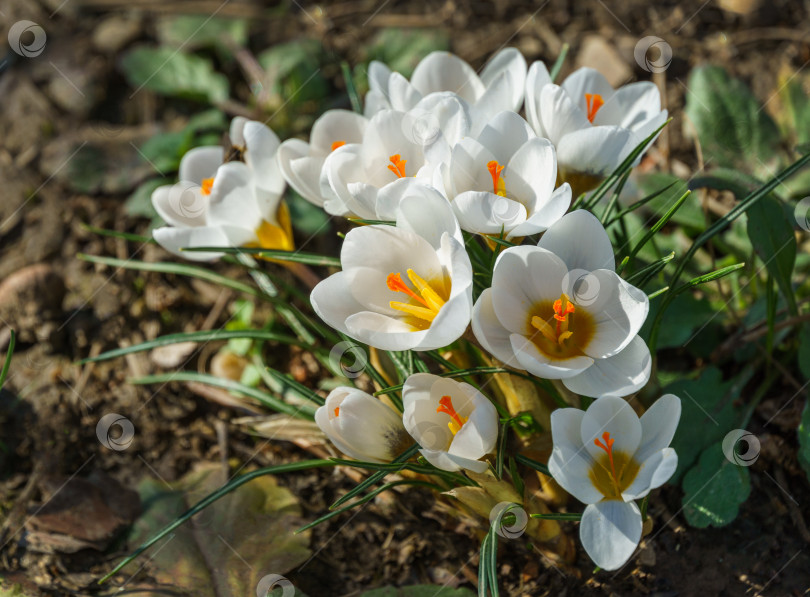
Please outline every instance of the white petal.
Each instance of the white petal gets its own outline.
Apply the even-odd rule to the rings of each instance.
[[[528,123],[515,112],[503,111],[492,118],[486,125],[477,137],[477,141],[491,152],[497,161],[503,165],[507,165],[517,151],[531,139],[536,139],[535,134]],[[550,146],[550,142],[546,141]]]
[[[641,467],[636,477],[631,484],[622,494],[622,498],[627,501],[643,498],[652,490],[664,484],[674,473],[677,467],[678,459],[675,450],[671,448],[667,448],[655,452],[641,463]]]
[[[609,100],[599,109],[593,122],[594,125],[616,125],[636,131],[646,123],[659,115],[661,108],[660,92],[654,83],[647,81],[632,83],[617,90]]]
[[[556,85],[546,85],[540,90],[539,113],[539,118],[542,123],[545,136],[553,142],[559,151],[559,144],[564,136],[579,130],[593,128],[584,111],[572,101],[564,89]]]
[[[315,205],[322,206],[324,202],[319,183],[320,173],[324,163],[324,157],[310,157],[310,145],[299,139],[288,139],[281,144],[277,153],[277,157],[282,174],[287,182],[296,192]]]
[[[645,386],[649,379],[651,367],[651,358],[649,350],[644,341],[637,335],[631,341],[625,349],[611,357],[595,360],[593,366],[576,376],[562,381],[569,390],[579,394],[592,397],[609,395],[616,396],[625,396],[633,393]]]
[[[545,231],[556,223],[567,211],[571,203],[572,198],[571,189],[567,182],[554,191],[551,196],[545,204],[539,204],[535,206],[535,211],[529,215],[528,219],[511,230],[507,236],[507,240],[536,234]]]
[[[375,60],[370,62],[368,70],[368,81],[370,89],[374,91],[380,91],[387,94],[388,80],[392,72],[385,63]]]
[[[475,304],[472,317],[472,329],[476,338],[486,351],[509,366],[519,368],[520,365],[512,349],[510,338],[511,333],[498,320],[492,302],[492,289],[488,288],[483,291]]]
[[[330,326],[343,333],[349,333],[345,321],[353,314],[361,311],[366,308],[356,300],[349,287],[349,278],[345,272],[338,272],[321,281],[313,290],[310,296],[310,300],[314,310],[321,319]]]
[[[346,326],[348,330],[348,335],[378,349],[402,351],[415,349],[427,332],[419,331],[403,321],[380,313],[369,311],[362,311],[349,316],[346,321]]]
[[[592,271],[600,269],[615,270],[613,248],[603,226],[593,214],[584,210],[576,210],[564,216],[550,228],[546,231],[538,243],[538,246],[552,252],[562,260],[569,270],[579,270]]]
[[[401,112],[405,112],[411,109],[418,103],[422,96],[406,78],[397,72],[393,72],[389,78],[389,83],[388,87],[389,93],[389,100],[393,109]]]
[[[641,417],[642,433],[641,443],[636,453],[636,458],[642,461],[649,457],[654,453],[669,446],[676,431],[681,415],[681,400],[673,394],[667,394],[660,397]]]
[[[593,360],[586,356],[581,356],[560,360],[550,358],[539,350],[537,346],[526,336],[519,334],[511,334],[510,339],[516,357],[522,368],[538,377],[550,379],[565,379],[578,375],[592,366]]]
[[[586,551],[595,564],[605,570],[616,570],[623,566],[633,554],[641,538],[642,520],[640,511],[634,502],[627,503],[619,500],[607,500],[587,506],[580,523],[580,539]]]
[[[475,407],[468,420],[455,436],[448,451],[453,455],[476,460],[480,459],[494,450],[498,435],[499,420],[497,411],[490,401],[478,392],[475,401]]]
[[[597,439],[604,444],[603,435],[606,431],[614,441],[613,449],[628,456],[632,456],[639,445],[641,438],[641,425],[638,417],[630,405],[622,398],[610,396],[604,396],[594,401],[586,411],[582,421],[581,432],[582,443],[594,459],[600,458],[605,452],[593,442]]]
[[[606,358],[615,355],[626,347],[636,335],[645,321],[649,308],[649,300],[644,292],[634,287],[621,278],[612,270],[602,269],[587,273],[581,270],[573,272],[569,275],[570,290],[568,294],[574,304],[590,314],[593,318],[594,332],[587,345],[579,347],[589,356],[596,359]]]
[[[491,87],[502,73],[508,73],[507,88],[509,92],[510,102],[506,109],[518,111],[522,103],[527,70],[527,64],[521,52],[515,48],[504,48],[495,54],[486,65],[480,75],[482,83],[487,87]]]
[[[364,111],[363,113],[366,118],[370,118],[379,112],[384,110],[391,109],[391,106],[385,94],[377,90],[371,89],[366,95],[364,99]]]
[[[348,144],[361,143],[367,122],[365,117],[349,110],[335,109],[327,111],[313,123],[310,141],[313,153],[324,157],[332,151],[333,144],[337,142]]]
[[[219,167],[209,198],[209,206],[206,217],[208,225],[214,226],[221,225],[230,225],[252,230],[257,229],[261,223],[262,215],[259,210],[253,186],[253,177],[246,165],[240,162],[230,162]]]
[[[248,119],[241,116],[237,116],[232,119],[229,130],[229,139],[232,145],[244,148],[245,146],[245,140],[243,132]]]
[[[469,459],[442,451],[434,451],[421,448],[420,452],[430,463],[440,469],[448,471],[455,471],[465,469],[481,474],[488,470],[488,465],[485,461]]]
[[[559,167],[564,174],[569,172],[586,173],[598,176],[606,176],[613,172],[631,152],[641,139],[637,139],[635,135],[627,129],[611,126],[586,128],[568,133],[557,142],[557,155]]]
[[[469,232],[481,234],[499,234],[503,231],[508,231],[527,220],[527,211],[523,204],[508,198],[500,196],[488,191],[465,191],[455,197],[451,204],[462,229]]]
[[[509,330],[516,333],[533,334],[535,330],[530,325],[529,313],[536,303],[543,301],[553,301],[559,299],[563,291],[563,281],[567,273],[566,267],[557,256],[541,248],[529,246],[509,247],[499,255],[494,270],[492,280],[493,304],[499,321]]]
[[[224,154],[224,148],[217,146],[205,146],[194,148],[186,152],[180,162],[178,176],[180,181],[185,182],[194,183],[200,185],[204,179],[214,177],[218,167],[223,164]]]
[[[551,415],[551,424],[553,444],[553,451],[548,464],[549,469],[554,479],[569,493],[583,503],[590,504],[600,501],[604,497],[590,480],[589,475],[593,462],[589,453],[582,444],[580,431],[584,412],[578,409],[570,408],[556,409]]]
[[[396,219],[397,228],[414,232],[426,240],[436,250],[440,249],[442,236],[446,233],[461,243],[463,242],[459,226],[449,201],[431,187],[420,183],[410,185],[410,190],[400,203]]]
[[[556,151],[549,140],[541,138],[532,138],[517,149],[507,164],[504,178],[507,195],[520,199],[530,212],[534,213],[537,206],[546,204],[550,199],[556,183],[557,173]]]
[[[500,112],[507,111],[512,114],[517,114],[509,108],[513,103],[517,88],[513,81],[512,76],[507,72],[501,72],[470,109],[472,121],[471,134],[478,137],[487,123]]]
[[[431,53],[420,62],[415,69],[411,78],[412,85],[424,96],[434,92],[449,91],[456,93],[467,102],[473,103],[485,92],[485,87],[473,69],[464,61],[455,55],[448,52],[435,51]]]
[[[236,233],[241,229],[226,231],[226,227],[217,227],[202,226],[184,228],[164,227],[153,230],[153,236],[160,245],[173,254],[182,258],[195,261],[211,261],[219,258],[223,254],[215,252],[197,252],[181,251],[182,248],[191,247],[227,247],[238,246],[250,240],[252,236],[250,231],[242,230],[245,239],[237,244],[233,244],[231,238],[238,240]]]
[[[151,197],[153,206],[160,216],[167,224],[180,227],[190,227],[203,226],[208,205],[208,197],[202,193],[201,187],[197,184],[184,181],[171,185],[163,185],[154,190]]]
[[[476,140],[469,138],[463,138],[452,148],[450,166],[450,172],[452,180],[453,192],[457,195],[465,191],[494,191],[493,182],[487,164],[496,158],[491,151]]]
[[[545,65],[542,61],[536,61],[529,68],[526,80],[525,104],[527,119],[530,124],[538,135],[547,137],[542,126],[539,107],[542,87],[552,84],[551,78]]]
[[[243,131],[246,145],[245,162],[253,173],[255,184],[268,192],[279,196],[284,192],[285,182],[280,170],[276,157],[276,153],[280,144],[278,137],[271,129],[262,123],[254,121],[248,121],[245,125]]]
[[[587,108],[585,94],[597,94],[601,95],[604,102],[607,103],[611,101],[614,91],[612,87],[604,76],[598,71],[592,68],[582,67],[574,72],[565,79],[561,86],[581,110],[585,111]]]

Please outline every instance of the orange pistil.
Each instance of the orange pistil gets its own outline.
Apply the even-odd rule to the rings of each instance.
[[[493,184],[493,193],[500,196],[506,196],[505,189],[505,184],[501,174],[505,167],[499,164],[495,159],[487,163],[487,168],[492,178]]]
[[[439,402],[440,406],[436,410],[437,413],[443,413],[447,414],[452,418],[448,425],[454,436],[457,433],[467,421],[467,418],[460,416],[452,405],[452,398],[448,395],[444,395]]]
[[[585,95],[587,110],[587,118],[592,123],[596,115],[599,110],[604,104],[604,100],[600,94],[590,94],[586,93]]]
[[[340,408],[339,406],[334,409],[334,416],[337,417],[339,416],[339,412]]]
[[[425,322],[430,323],[436,317],[446,301],[431,285],[413,270],[409,268],[406,272],[409,280],[415,289],[415,291],[402,279],[401,272],[391,273],[387,276],[386,282],[389,290],[396,292],[402,292],[419,303],[419,305],[397,301],[390,301],[389,306],[417,319],[420,326]]]
[[[332,143],[331,147],[331,151],[334,151],[339,148],[345,145],[347,143],[344,141],[336,141]]]
[[[406,166],[407,160],[401,159],[401,154],[394,154],[389,157],[390,165],[388,165],[388,169],[395,174],[398,178],[402,178],[406,177],[405,164]]]
[[[398,273],[390,273],[387,278],[387,285],[389,289],[395,292],[402,292],[421,303],[426,307],[430,307],[429,306],[425,299],[418,295],[402,280],[401,273],[397,272]]]
[[[566,295],[562,294],[560,299],[558,299],[553,303],[554,317],[556,321],[556,334],[558,339],[562,333],[567,331],[568,325],[568,315],[575,312],[575,308]]]
[[[556,329],[552,328],[550,324],[551,319],[544,321],[541,317],[535,316],[531,318],[531,325],[542,333],[544,337],[560,346],[573,335],[573,331],[568,330],[571,322],[569,316],[575,312],[575,308],[567,295],[563,293],[560,298],[555,301],[552,306],[553,310],[553,317],[556,322]]]
[[[210,177],[212,178],[207,178],[202,180],[201,187],[201,192],[205,195],[210,195],[211,193],[214,182],[214,177]]]
[[[621,491],[619,488],[619,481],[616,473],[613,455],[613,446],[615,439],[610,437],[610,433],[606,431],[602,436],[604,443],[599,440],[598,438],[594,439],[594,444],[598,447],[602,449],[607,453],[611,469],[612,478],[617,494],[620,495]]]

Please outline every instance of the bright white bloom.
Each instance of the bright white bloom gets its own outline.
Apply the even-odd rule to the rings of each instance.
[[[535,234],[545,230],[566,213],[571,201],[571,189],[566,183],[554,192],[557,176],[557,165],[554,147],[547,139],[538,138],[524,119],[514,112],[501,112],[488,123],[475,138],[464,137],[451,148],[449,163],[438,165],[435,183],[451,201],[461,227],[466,231],[483,234],[499,234],[504,231],[507,239]]]
[[[311,295],[313,309],[330,326],[368,345],[386,350],[432,350],[448,345],[462,335],[470,321],[472,304],[472,266],[463,245],[460,230],[447,201],[436,190],[413,181],[404,181],[405,195],[398,199],[396,226],[374,225],[355,228],[347,234],[341,249],[342,271],[331,276],[316,286]]]
[[[154,239],[171,253],[192,260],[211,260],[220,257],[221,253],[184,252],[179,249],[186,247],[217,246],[229,247],[248,246],[288,250],[292,248],[292,234],[287,206],[281,201],[285,186],[275,156],[279,143],[277,136],[264,124],[239,117],[232,121],[230,133],[232,155],[226,156],[222,147],[202,147],[191,150],[182,157],[179,170],[180,183],[160,187],[153,192],[152,201],[157,212],[169,226],[158,228],[153,231]]]
[[[547,379],[559,379],[572,392],[592,397],[606,395],[623,396],[639,390],[649,380],[651,359],[647,346],[637,334],[647,316],[649,303],[645,293],[629,284],[615,273],[613,251],[605,230],[593,215],[583,209],[565,215],[543,235],[537,246],[511,247],[500,254],[494,269],[491,288],[484,291],[475,304],[472,325],[476,337],[486,350],[508,365]]]
[[[338,387],[328,395],[323,406],[319,407],[315,414],[315,420],[320,428],[340,451],[354,459],[370,462],[391,462],[411,445],[411,439],[405,431],[400,415],[378,399],[358,389],[349,387]]]
[[[378,219],[377,198],[380,191],[398,179],[414,177],[428,181],[436,164],[449,154],[449,146],[469,131],[469,117],[465,106],[452,94],[432,94],[408,113],[389,110],[383,110],[375,114],[367,124],[361,142],[347,144],[335,149],[325,158],[320,177],[320,189],[325,200],[324,209],[332,215],[355,216],[366,219]]]
[[[365,99],[365,114],[371,116],[384,109],[392,109],[405,112],[415,107],[425,97],[436,92],[453,92],[472,107],[473,112],[483,119],[504,110],[518,111],[522,105],[527,66],[522,54],[516,48],[505,48],[493,56],[479,76],[469,64],[453,54],[439,51],[433,52],[424,58],[416,67],[409,81],[399,73],[393,72],[381,62],[372,61],[369,67],[369,91]]]
[[[615,90],[599,72],[590,68],[581,68],[573,73],[560,85],[553,84],[545,65],[538,61],[530,67],[526,81],[526,109],[527,119],[538,135],[548,138],[555,144],[562,179],[571,183],[575,195],[592,189],[630,154],[634,148],[666,121],[667,111],[661,109],[660,93],[653,82],[636,82]]]
[[[361,143],[367,122],[365,117],[350,111],[337,109],[327,111],[315,121],[312,127],[309,143],[298,139],[288,139],[281,144],[278,151],[278,162],[285,179],[295,191],[314,204],[322,207],[325,200],[321,192],[319,181],[325,159],[334,150],[347,144]]]
[[[630,558],[639,542],[642,531],[642,516],[634,500],[644,498],[652,490],[664,484],[676,470],[678,460],[675,450],[668,447],[675,433],[681,413],[681,402],[675,395],[668,394],[661,397],[640,419],[624,399],[616,397],[599,397],[585,412],[572,408],[558,409],[551,414],[553,450],[548,466],[553,477],[566,491],[587,505],[580,523],[580,539],[587,553],[598,566],[606,570],[617,570]]]
[[[452,471],[467,469],[479,473],[484,473],[489,465],[482,458],[494,450],[498,434],[498,414],[492,403],[471,385],[426,373],[419,373],[407,377],[403,389],[403,420],[405,428],[421,447],[420,453],[432,464],[442,470]]]

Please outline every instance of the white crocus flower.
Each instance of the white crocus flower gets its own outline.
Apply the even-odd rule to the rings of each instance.
[[[278,151],[278,162],[285,179],[295,191],[314,204],[322,207],[325,200],[321,192],[319,182],[322,168],[327,156],[336,149],[345,145],[361,143],[367,122],[367,118],[350,111],[337,109],[327,111],[315,121],[312,127],[309,143],[299,139],[288,139],[281,144]]]
[[[232,121],[230,133],[232,147],[227,157],[222,147],[202,147],[191,150],[182,158],[179,169],[180,183],[157,188],[152,195],[153,206],[169,226],[154,229],[153,234],[155,240],[171,253],[192,260],[213,260],[223,255],[215,252],[185,252],[180,249],[186,247],[217,246],[229,247],[248,246],[288,250],[293,248],[289,214],[287,207],[281,200],[285,186],[275,156],[279,143],[277,136],[262,123],[237,118]]]
[[[337,387],[328,395],[323,406],[319,407],[315,414],[315,421],[320,428],[340,451],[354,459],[370,462],[391,462],[411,445],[411,440],[404,428],[401,416],[378,399],[358,389],[349,387]]]
[[[547,139],[538,138],[526,121],[514,112],[501,112],[492,119],[475,138],[464,137],[451,148],[449,163],[438,165],[439,174],[435,179],[452,203],[462,229],[470,232],[484,234],[499,234],[504,231],[507,239],[540,233],[557,221],[567,210],[571,201],[571,190],[567,183],[555,191],[557,165],[554,147]]]
[[[448,345],[462,335],[470,322],[472,303],[472,267],[464,247],[459,227],[445,198],[432,188],[411,181],[404,197],[398,200],[396,226],[374,225],[355,228],[346,235],[341,251],[342,271],[331,276],[316,286],[311,295],[313,309],[327,324],[357,340],[382,350],[432,350]]]
[[[659,399],[640,419],[624,399],[616,397],[600,397],[585,411],[572,408],[558,409],[551,414],[553,450],[548,466],[553,477],[566,491],[586,505],[580,524],[580,539],[587,553],[598,566],[606,570],[616,570],[625,564],[637,547],[642,533],[642,516],[634,500],[644,498],[652,490],[664,484],[676,470],[678,460],[675,450],[668,447],[675,433],[681,413],[680,398],[668,393]]]
[[[494,55],[481,72],[480,77],[470,65],[452,53],[439,51],[433,52],[420,61],[409,81],[399,73],[393,72],[381,62],[372,61],[369,67],[369,91],[365,99],[365,113],[369,117],[384,109],[408,111],[415,107],[424,97],[436,92],[452,92],[471,106],[478,119],[484,119],[503,110],[518,111],[522,105],[527,68],[525,59],[516,48],[505,48]]]
[[[366,219],[378,219],[377,204],[378,192],[399,179],[416,177],[421,180],[430,180],[434,166],[449,154],[449,147],[469,131],[469,117],[466,106],[452,94],[434,93],[422,101],[408,113],[389,110],[380,111],[367,123],[361,143],[346,144],[332,151],[325,160],[321,171],[320,185],[325,211],[333,215],[358,217]]]
[[[432,464],[440,469],[450,471],[466,469],[479,473],[485,472],[489,464],[481,459],[495,449],[498,433],[498,414],[492,403],[471,385],[426,373],[418,373],[407,377],[402,394],[404,412],[403,419],[405,428],[421,447],[420,452]]]
[[[651,82],[636,82],[615,90],[599,72],[590,68],[579,68],[560,85],[553,84],[545,65],[538,61],[530,67],[526,81],[526,109],[527,119],[537,133],[553,142],[556,148],[561,178],[570,183],[576,195],[594,188],[630,154],[632,150],[666,121],[668,111],[662,110],[659,89]]]
[[[508,365],[547,379],[559,379],[572,392],[592,397],[604,395],[624,396],[641,389],[649,379],[651,359],[647,346],[637,334],[647,316],[649,303],[645,293],[626,282],[615,273],[613,251],[605,230],[591,213],[580,210],[565,215],[543,235],[537,246],[511,247],[500,254],[494,269],[491,288],[484,291],[475,304],[472,325],[476,337],[485,349]]]

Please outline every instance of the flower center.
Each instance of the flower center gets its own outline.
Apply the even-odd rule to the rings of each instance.
[[[592,123],[596,115],[599,110],[604,104],[604,100],[600,94],[592,94],[586,93],[585,96],[587,111],[587,116],[588,120]]]
[[[594,333],[593,317],[582,309],[578,312],[568,296],[564,292],[560,298],[553,302],[546,302],[538,304],[529,315],[529,319],[531,339],[542,352],[553,359],[565,359],[581,356],[583,347],[587,346]],[[573,325],[576,312],[576,326]]]
[[[387,278],[387,287],[394,292],[402,292],[418,304],[390,301],[390,307],[403,312],[413,317],[422,324],[415,327],[428,327],[446,301],[431,285],[409,268],[407,272],[408,278],[416,289],[416,292],[404,282],[400,273],[390,273]]]
[[[608,499],[621,499],[621,493],[630,486],[640,470],[640,465],[631,457],[619,451],[614,451],[613,447],[615,440],[607,431],[602,434],[602,440],[595,438],[593,443],[606,453],[596,462],[589,473],[589,477],[598,490]]]
[[[448,395],[444,395],[439,402],[440,406],[436,410],[437,413],[444,413],[449,415],[451,419],[448,423],[448,426],[454,437],[468,420],[468,417],[463,417],[459,415],[453,406],[451,397]]]
[[[201,190],[202,194],[207,195],[211,194],[214,181],[214,177],[209,178],[202,179],[201,186]]]
[[[331,151],[334,151],[339,148],[345,145],[347,141],[334,141],[331,146]]]
[[[397,178],[402,178],[406,177],[406,172],[405,167],[407,160],[401,159],[401,154],[394,154],[389,157],[389,161],[392,163],[388,167],[389,170],[394,173]]]
[[[504,170],[505,166],[499,164],[495,159],[487,163],[487,168],[492,178],[493,186],[493,193],[502,197],[506,197],[505,187],[505,183],[501,172]]]

